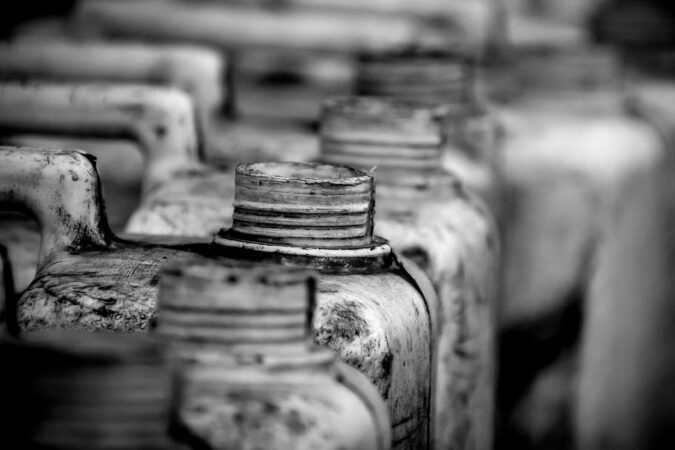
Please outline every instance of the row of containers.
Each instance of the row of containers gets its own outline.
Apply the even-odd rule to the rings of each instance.
[[[69,17],[27,25],[0,47],[0,189],[4,333],[0,342],[3,448],[123,449],[321,449],[660,448],[672,420],[673,312],[669,299],[672,191],[669,173],[675,103],[672,52],[647,46],[622,52],[593,42],[572,11],[553,9],[565,17],[526,14],[519,8],[507,20],[496,2],[453,2],[447,19],[438,12],[445,6],[430,1],[426,19],[399,2],[378,2],[381,12],[312,1],[235,5],[223,2],[81,1]],[[638,43],[644,31],[619,14],[603,26]]]

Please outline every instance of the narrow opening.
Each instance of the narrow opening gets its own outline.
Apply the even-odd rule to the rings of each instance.
[[[277,178],[295,180],[342,180],[367,181],[369,175],[364,171],[346,166],[341,166],[324,164],[306,163],[283,163],[267,162],[263,163],[242,164],[238,167],[238,171],[247,175],[268,178]]]

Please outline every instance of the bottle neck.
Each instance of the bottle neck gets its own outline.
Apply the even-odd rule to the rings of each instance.
[[[357,75],[356,92],[360,95],[366,95],[380,97],[390,97],[431,102],[441,102],[447,106],[453,119],[446,122],[450,140],[456,144],[454,147],[473,158],[483,158],[486,150],[483,146],[484,135],[478,140],[468,134],[467,124],[474,123],[477,115],[484,116],[484,103],[478,94],[477,83],[477,67],[474,61],[466,51],[450,50],[415,50],[389,54],[362,56],[359,63]]]
[[[232,228],[224,233],[234,239],[262,244],[272,244],[293,247],[328,249],[358,248],[373,245],[374,185],[372,177],[365,172],[347,167],[322,164],[278,163],[257,163],[238,165],[235,174],[235,196]]]
[[[441,102],[453,106],[465,105],[475,101],[476,91],[476,67],[473,61],[461,52],[445,51],[407,51],[399,53],[361,56],[358,66],[356,82],[356,95],[391,97],[422,100],[432,102]]]
[[[315,282],[308,271],[297,269],[281,269],[270,266],[266,267],[231,268],[213,264],[204,264],[170,269],[163,274],[160,283],[159,300],[158,333],[173,342],[179,359],[186,360],[239,363],[246,364],[263,364],[268,358],[287,359],[305,359],[310,352],[311,319],[314,306]]]
[[[330,99],[326,102],[322,111],[320,139],[322,159],[328,163],[348,165],[371,171],[378,185],[378,202],[381,197],[379,188],[383,186],[416,189],[427,184],[429,180],[441,175],[443,145],[447,135],[448,109],[439,105],[420,102],[362,97]]]
[[[534,47],[525,49],[515,57],[510,76],[511,80],[510,84],[520,91],[519,95],[548,96],[559,97],[572,96],[576,93],[584,94],[596,91],[617,91],[621,83],[619,61],[617,55],[605,49],[596,47],[559,49]]]

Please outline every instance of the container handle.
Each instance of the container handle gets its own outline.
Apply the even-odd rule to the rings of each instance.
[[[96,169],[94,157],[81,151],[73,151],[34,149],[11,147],[0,147],[0,210],[27,213],[35,219],[40,229],[41,239],[38,267],[42,266],[54,252],[61,250],[78,251],[95,248],[104,248],[109,246],[113,237],[108,225],[101,194],[100,181]]]

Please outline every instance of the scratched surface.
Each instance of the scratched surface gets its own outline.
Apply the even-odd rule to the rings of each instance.
[[[325,275],[320,277],[318,303],[314,319],[314,338],[316,343],[326,346],[334,351],[342,361],[358,369],[369,377],[387,402],[392,423],[394,448],[401,449],[425,448],[428,431],[430,396],[430,320],[424,299],[408,281],[393,273],[381,273],[370,275],[349,275],[337,276]]]
[[[435,391],[436,410],[434,414],[435,427],[434,440],[435,448],[464,448],[487,449],[491,448],[494,383],[494,313],[499,257],[499,243],[494,224],[482,203],[465,193],[459,185],[454,185],[455,193],[448,193],[447,198],[414,203],[404,215],[380,211],[376,225],[376,233],[388,239],[397,251],[417,262],[431,280],[439,298],[439,321]]]
[[[424,299],[409,282],[394,273],[379,273],[370,275],[326,275],[321,277],[315,323],[315,341],[335,351],[341,359],[369,376],[387,400],[394,427],[394,438],[397,448],[417,448],[426,443],[429,411],[430,335],[429,317]],[[25,331],[48,327],[103,329],[127,332],[146,331],[155,315],[158,272],[165,263],[180,261],[191,262],[212,254],[206,244],[195,251],[184,249],[132,244],[115,244],[111,249],[74,254],[61,252],[51,256],[18,302],[18,326]]]
[[[202,254],[179,247],[174,248],[145,245],[119,243],[108,249],[87,251],[78,254],[59,252],[52,254],[39,271],[36,278],[19,299],[17,307],[17,321],[22,332],[45,328],[105,329],[123,332],[147,331],[156,313],[155,308],[157,292],[158,273],[166,263],[181,261],[186,263],[204,258]]]
[[[430,330],[429,315],[423,296],[405,279],[394,272],[377,272],[372,274],[324,275],[320,278],[318,301],[314,325],[316,342],[332,349],[344,361],[369,376],[386,399],[394,427],[393,431],[396,448],[409,449],[424,447],[428,438],[430,390]],[[19,301],[18,316],[19,327],[24,331],[47,327],[106,329],[125,332],[146,331],[155,315],[158,272],[166,263],[187,262],[217,255],[216,247],[201,245],[174,248],[128,243],[115,243],[111,248],[77,254],[57,252],[48,259]]]

